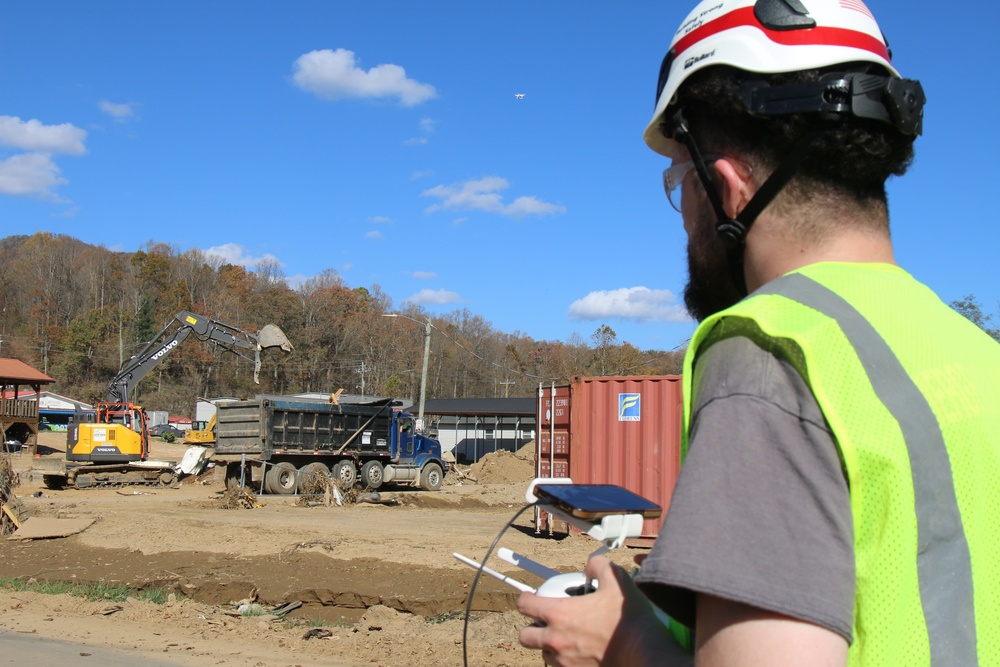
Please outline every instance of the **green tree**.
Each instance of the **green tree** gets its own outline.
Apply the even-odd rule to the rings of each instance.
[[[959,300],[952,301],[950,305],[954,309],[979,327],[994,339],[1000,342],[1000,328],[990,326],[990,322],[994,319],[994,315],[985,315],[977,299],[974,294],[969,294]]]

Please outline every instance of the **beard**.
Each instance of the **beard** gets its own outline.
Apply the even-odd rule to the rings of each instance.
[[[715,228],[715,218],[710,209],[706,211],[703,206],[689,239],[687,249],[689,278],[684,290],[684,300],[687,310],[698,322],[737,303],[746,295],[745,286],[741,270],[735,270],[727,250]],[[740,274],[737,282],[736,272]]]

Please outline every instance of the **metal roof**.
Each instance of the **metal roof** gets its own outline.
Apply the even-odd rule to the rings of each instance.
[[[501,415],[524,416],[536,416],[537,398],[480,398],[430,399],[425,401],[424,414],[443,415],[481,415],[496,416]]]
[[[55,382],[55,380],[19,360],[11,358],[0,358],[0,382],[7,384],[46,384]]]

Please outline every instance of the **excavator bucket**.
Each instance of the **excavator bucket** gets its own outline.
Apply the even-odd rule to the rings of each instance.
[[[257,340],[258,344],[261,349],[270,347],[279,346],[286,352],[291,352],[294,348],[282,330],[277,326],[273,324],[266,324],[257,335]]]
[[[254,382],[259,384],[259,371],[261,366],[260,355],[260,350],[271,347],[279,347],[286,352],[290,352],[294,349],[284,332],[277,326],[272,324],[267,324],[256,334],[257,342],[257,347],[255,354]]]

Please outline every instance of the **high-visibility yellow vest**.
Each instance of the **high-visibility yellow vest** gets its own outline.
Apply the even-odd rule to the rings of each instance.
[[[746,335],[794,364],[810,387],[835,438],[849,486],[853,519],[856,587],[853,640],[849,654],[851,665],[1000,665],[1000,345],[898,267],[886,264],[821,263],[802,268],[767,284],[736,305],[705,320],[696,331],[686,355],[682,452],[686,453],[698,351],[704,343],[736,335]]]

